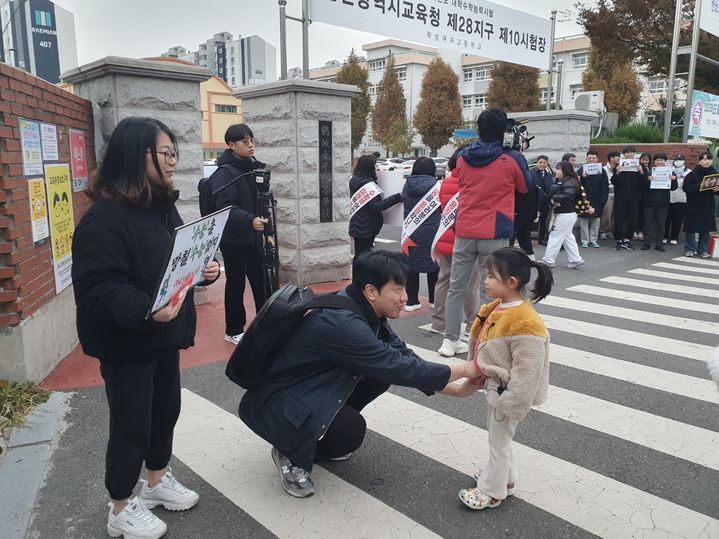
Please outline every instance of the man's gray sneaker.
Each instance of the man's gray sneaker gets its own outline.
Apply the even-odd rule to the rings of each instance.
[[[303,468],[293,465],[290,459],[281,454],[277,448],[273,447],[271,452],[273,460],[277,467],[280,475],[281,483],[285,491],[292,496],[302,498],[310,496],[314,494],[314,486],[309,475]]]

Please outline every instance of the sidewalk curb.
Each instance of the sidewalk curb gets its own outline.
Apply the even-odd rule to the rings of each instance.
[[[54,392],[47,402],[37,407],[28,417],[25,426],[12,431],[7,450],[0,461],[0,535],[5,539],[23,539],[30,523],[34,504],[39,490],[43,485],[47,469],[59,435],[66,429],[62,420],[69,409],[68,403],[72,393]]]

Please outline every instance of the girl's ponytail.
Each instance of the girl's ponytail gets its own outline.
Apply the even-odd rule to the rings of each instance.
[[[542,262],[532,261],[530,266],[537,270],[538,276],[532,289],[532,295],[531,300],[536,303],[547,297],[550,293],[554,283],[553,275],[551,269],[547,264]]]

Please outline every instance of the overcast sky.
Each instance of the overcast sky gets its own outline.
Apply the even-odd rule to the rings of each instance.
[[[217,32],[228,31],[235,37],[257,34],[278,48],[277,66],[279,71],[279,19],[277,2],[273,0],[121,0],[117,1],[95,0],[54,0],[55,3],[74,14],[79,65],[110,55],[138,58],[158,55],[177,45],[196,51],[200,42],[204,42]],[[361,45],[384,37],[318,23],[310,25],[310,67],[319,67],[329,60],[343,60],[352,48],[361,53]],[[548,18],[552,9],[572,11],[575,0],[499,0],[493,2]],[[288,67],[301,67],[301,36],[299,23],[288,21]],[[557,26],[557,36],[575,35],[582,32],[581,27],[571,22],[560,22]],[[287,14],[300,17],[302,0],[287,0]]]

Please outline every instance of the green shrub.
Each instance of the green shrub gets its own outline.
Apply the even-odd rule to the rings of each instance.
[[[19,426],[23,424],[26,416],[33,408],[39,404],[44,403],[49,398],[50,392],[34,384],[28,383],[11,383],[4,380],[0,380],[0,433],[4,428]]]
[[[591,140],[593,144],[632,143],[638,144],[643,143],[663,143],[663,131],[657,127],[648,124],[630,123],[619,127],[611,137],[603,137]],[[670,137],[670,142],[681,142],[681,135],[675,134]]]

